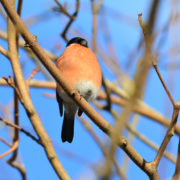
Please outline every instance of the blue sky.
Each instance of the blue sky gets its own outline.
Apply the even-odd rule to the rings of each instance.
[[[91,137],[84,129],[80,122],[76,118],[75,127],[75,136],[72,144],[62,143],[60,138],[62,119],[59,115],[57,103],[54,98],[46,98],[41,94],[46,93],[56,94],[54,90],[40,89],[32,89],[30,91],[33,103],[41,119],[42,123],[51,139],[60,160],[62,164],[72,179],[84,179],[82,175],[87,176],[87,180],[95,178],[93,167],[103,160],[103,156],[100,149]],[[116,0],[112,1],[104,0],[103,4],[107,7],[106,21],[109,26],[112,40],[120,63],[124,71],[127,63],[129,52],[136,48],[142,33],[137,20],[138,13],[142,12],[144,23],[147,19],[151,0],[123,1]],[[58,179],[47,159],[43,149],[33,141],[20,132],[20,140],[19,151],[20,157],[26,168],[28,179],[32,180],[45,179],[50,179],[54,180]],[[38,41],[42,47],[50,51],[55,48],[55,44],[60,44],[60,49],[53,52],[59,56],[65,48],[65,42],[59,35],[62,31],[68,19],[64,16],[53,12],[48,20],[48,18],[42,22],[36,25],[29,26],[31,33],[38,36]],[[153,68],[151,68],[149,72],[147,85],[144,100],[148,105],[170,118],[172,113],[172,107],[169,103],[167,109],[165,104],[169,102],[166,94]],[[81,0],[80,12],[78,16],[77,21],[73,23],[68,35],[69,38],[77,35],[74,28],[82,32],[87,39],[91,39],[92,35],[92,22],[91,9],[89,1]],[[154,122],[145,117],[141,117],[137,129],[143,134],[157,144],[160,145],[165,133],[165,128]],[[54,1],[50,0],[39,0],[37,1],[24,1],[23,5],[22,18],[25,22],[30,17],[49,10],[49,8],[55,5]],[[161,3],[157,21],[155,25],[156,30],[165,25],[168,20],[170,13],[170,1],[161,1]],[[0,161],[0,166],[2,170],[0,173],[0,179],[6,180],[11,179],[16,180],[20,179],[19,173],[6,164],[6,160],[9,156]],[[154,150],[143,144],[140,140],[136,139],[132,145],[147,161],[152,161],[157,153]],[[145,173],[140,170],[131,160],[127,175],[128,179],[148,179]],[[27,78],[35,66],[28,58],[24,51],[20,50],[20,59],[21,63],[25,64],[23,69],[24,75]],[[12,89],[5,87],[0,87],[0,103],[6,107],[12,100]],[[4,76],[13,75],[9,61],[0,54],[0,77]],[[36,135],[22,106],[20,106],[20,126]],[[174,165],[164,158],[163,158],[160,164],[159,171],[165,166],[168,171],[160,174],[162,178],[170,178],[174,172]],[[115,77],[101,59],[99,59],[103,73],[107,79],[114,81]],[[167,31],[165,38],[165,43],[161,44],[159,51],[163,53],[168,53],[170,45],[170,37]],[[178,140],[177,136],[175,135],[168,146],[168,150],[176,155]],[[137,54],[133,61],[131,71],[127,73],[129,77],[133,77],[137,61],[142,55],[142,51]],[[106,45],[104,41],[100,30],[98,30],[97,44],[105,50]],[[0,125],[0,136],[8,139],[7,127]],[[168,72],[160,66],[160,70],[165,82],[173,71]],[[173,96],[176,102],[178,99],[179,85],[176,83],[173,89]],[[103,141],[106,136],[91,122],[93,128]],[[120,14],[126,15],[132,20],[133,24],[128,24],[121,18]],[[108,114],[98,110],[99,113],[111,123],[113,118]],[[6,27],[5,21],[0,16],[0,29],[5,31]],[[121,162],[124,155],[123,151],[119,149],[117,155],[117,159]],[[170,57],[166,55],[166,58],[160,59],[160,64],[166,64]],[[7,147],[0,143],[0,153],[6,151]],[[39,72],[34,79],[46,80]],[[68,1],[68,7],[74,9],[74,1]],[[7,44],[0,39],[0,44],[7,49]],[[157,45],[160,38],[164,34],[160,34],[156,41]],[[115,107],[118,113],[122,108]],[[98,16],[99,23],[102,17]],[[176,73],[178,78],[179,69]],[[111,179],[118,179],[116,176]],[[3,114],[0,111],[0,116]],[[127,134],[125,130],[124,135]],[[156,52],[157,50],[154,46]]]

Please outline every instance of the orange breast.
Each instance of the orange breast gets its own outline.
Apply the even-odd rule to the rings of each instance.
[[[62,54],[58,59],[56,63],[56,65],[62,73],[63,75],[72,86],[73,87],[81,80],[83,80],[92,81],[95,86],[99,89],[100,89],[102,80],[102,75],[100,66],[95,55],[94,54],[90,49],[85,47],[78,44],[73,44],[69,46],[68,46]],[[58,89],[61,90],[63,89],[58,85]]]

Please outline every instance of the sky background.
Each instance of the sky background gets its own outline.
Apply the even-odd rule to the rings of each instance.
[[[62,164],[72,179],[76,180],[83,179],[96,179],[94,171],[98,163],[101,168],[103,161],[103,155],[100,149],[91,137],[85,130],[77,118],[75,124],[75,134],[73,143],[62,143],[60,138],[61,132],[62,119],[59,115],[59,110],[55,98],[45,98],[42,93],[56,94],[54,90],[31,88],[30,91],[33,103],[41,119],[43,125],[52,141],[58,156]],[[116,0],[112,1],[104,0],[103,5],[106,11],[106,16],[98,15],[98,24],[105,20],[108,25],[111,38],[116,50],[118,60],[124,72],[126,72],[129,78],[133,78],[137,62],[143,54],[143,49],[137,52],[130,63],[131,69],[128,71],[127,65],[130,52],[136,49],[139,41],[142,36],[142,32],[137,19],[140,12],[143,14],[142,18],[145,23],[147,21],[152,0],[138,0],[134,1],[130,0],[123,1]],[[63,15],[49,10],[56,5],[53,0],[45,0],[31,1],[23,0],[22,20],[27,24],[32,34],[37,35],[39,44],[44,48],[54,53],[59,56],[63,51],[66,44],[60,36],[60,34],[69,19]],[[159,53],[159,60],[158,64],[162,75],[167,83],[175,101],[179,99],[180,87],[178,82],[179,72],[178,68],[167,71],[167,62],[178,62],[179,55],[173,56],[170,53],[170,49],[175,44],[178,48],[179,42],[178,36],[179,28],[178,26],[173,29],[169,28],[164,32],[159,34],[154,43],[153,50]],[[28,180],[50,179],[55,180],[58,178],[48,161],[43,148],[20,132],[19,156],[22,162],[25,166]],[[172,107],[153,68],[149,70],[147,85],[144,98],[145,103],[170,118],[172,114]],[[92,37],[92,18],[90,1],[84,0],[80,0],[80,10],[77,19],[72,25],[68,34],[69,38],[80,35],[77,31],[81,32],[83,37],[87,39],[91,48],[90,40]],[[145,117],[141,117],[137,127],[138,131],[157,144],[160,145],[167,129]],[[155,30],[162,29],[167,23],[171,13],[171,10],[179,12],[178,6],[173,7],[170,0],[161,1],[156,23],[155,24]],[[6,161],[10,155],[0,160],[0,180],[19,180],[21,175],[15,170],[7,165]],[[136,138],[132,145],[136,150],[145,160],[150,161],[154,159],[156,152]],[[175,168],[174,164],[162,157],[159,168],[162,179],[168,179],[172,177]],[[13,92],[11,88],[0,86],[0,107],[6,107],[12,104]],[[23,72],[26,79],[35,67],[35,64],[31,61],[23,50],[20,50],[20,60],[23,66]],[[131,160],[130,162],[127,174],[127,179],[148,179],[145,173],[140,170]],[[9,61],[0,54],[0,77],[5,76],[13,75]],[[20,126],[36,135],[22,106],[20,106]],[[104,76],[111,81],[115,81],[116,77],[104,62],[98,57]],[[172,154],[176,155],[178,142],[178,138],[175,134],[167,148]],[[98,47],[101,47],[104,52],[106,52],[106,45],[102,35],[101,29],[99,27],[97,38]],[[0,123],[0,136],[6,139],[10,137],[6,126]],[[42,22],[31,24],[30,17],[43,14]],[[91,125],[102,141],[106,137],[92,122]],[[0,16],[0,31],[6,31],[6,21]],[[107,113],[97,110],[106,119],[113,124],[112,117]],[[124,152],[118,148],[117,158],[122,165],[122,157],[124,157]],[[74,8],[74,0],[68,1],[68,8],[72,14]],[[0,155],[9,148],[4,145],[0,141]],[[39,72],[34,79],[45,80],[44,76]],[[0,39],[0,45],[7,49],[7,43]],[[122,108],[113,106],[119,114]],[[123,17],[128,17],[131,23],[128,23]],[[2,118],[3,114],[0,110],[0,115]],[[123,135],[127,135],[126,129]],[[177,38],[172,38],[172,34]],[[115,176],[113,180],[118,178]],[[163,43],[160,42],[163,38]],[[84,115],[87,120],[88,118]]]

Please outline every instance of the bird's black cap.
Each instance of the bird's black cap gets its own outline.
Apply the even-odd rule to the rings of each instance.
[[[76,43],[81,45],[85,47],[88,47],[88,43],[85,39],[78,37],[74,37],[76,38],[72,38],[67,44],[66,47],[72,44]]]

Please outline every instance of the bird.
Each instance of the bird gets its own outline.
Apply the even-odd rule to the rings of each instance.
[[[102,73],[100,65],[95,55],[88,47],[88,41],[80,37],[75,37],[68,41],[65,49],[59,58],[57,59],[56,64],[57,67],[70,85],[74,88],[75,91],[79,92],[81,97],[85,98],[86,101],[90,101],[94,100],[97,96],[101,87],[102,81]],[[61,135],[62,142],[67,142],[71,143],[73,139],[74,135],[74,121],[76,112],[78,111],[78,116],[81,116],[83,112],[71,98],[63,89],[57,82],[56,91],[56,99],[59,106],[59,110],[61,118],[63,115],[63,105],[64,107],[64,116],[62,128]]]

